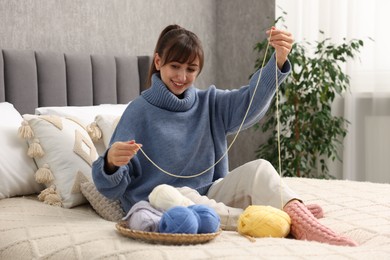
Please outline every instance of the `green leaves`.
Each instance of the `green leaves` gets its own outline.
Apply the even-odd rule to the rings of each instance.
[[[346,135],[349,122],[342,117],[333,116],[331,112],[331,105],[336,97],[343,94],[349,87],[350,78],[341,67],[348,59],[355,58],[364,44],[362,40],[355,39],[347,42],[344,38],[344,43],[338,44],[332,43],[330,37],[314,43],[304,42],[294,44],[289,57],[292,67],[291,75],[286,80],[281,87],[279,93],[279,110],[282,171],[283,176],[313,177],[322,178],[332,178],[327,167],[325,158],[332,160],[341,160],[337,153],[343,139]],[[257,128],[263,132],[272,132],[266,143],[261,145],[256,152],[257,157],[269,160],[278,170],[278,158],[276,104],[274,100],[266,115],[264,123]],[[267,44],[267,39],[256,44],[255,49],[260,55],[255,64],[256,69],[260,67]]]

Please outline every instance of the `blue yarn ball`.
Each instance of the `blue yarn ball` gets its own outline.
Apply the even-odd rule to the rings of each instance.
[[[216,213],[214,209],[205,205],[192,205],[188,207],[188,208],[193,211],[195,215],[196,215],[199,222],[198,232],[196,233],[213,233],[218,231],[220,226],[220,218],[218,214]]]
[[[176,206],[171,208],[167,211],[163,213],[162,217],[159,224],[159,233],[179,233],[192,234],[196,234],[198,230],[198,220],[193,211],[183,206]]]

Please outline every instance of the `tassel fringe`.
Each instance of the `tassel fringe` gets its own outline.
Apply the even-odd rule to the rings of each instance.
[[[35,180],[39,183],[46,184],[50,184],[54,179],[54,177],[52,173],[48,164],[44,164],[43,167],[38,169],[35,174]]]
[[[97,122],[93,122],[87,126],[86,129],[88,133],[92,140],[96,142],[102,138],[102,132],[101,130],[96,123]]]
[[[18,136],[21,138],[26,139],[30,139],[34,137],[34,134],[32,129],[30,125],[29,125],[27,120],[23,120],[21,125],[18,130]]]
[[[53,185],[44,190],[38,195],[38,199],[46,204],[52,205],[55,206],[62,206],[62,200],[60,196],[54,186]]]
[[[45,153],[44,152],[42,148],[38,139],[34,139],[32,143],[30,145],[27,153],[29,157],[34,158],[39,158],[43,157]]]

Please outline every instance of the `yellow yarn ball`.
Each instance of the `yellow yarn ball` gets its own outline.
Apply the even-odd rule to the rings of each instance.
[[[290,230],[291,220],[288,214],[285,212],[276,208],[269,206],[252,205],[247,207],[244,212],[240,216],[238,222],[238,232],[241,234],[250,236],[255,237],[285,237],[289,234]]]

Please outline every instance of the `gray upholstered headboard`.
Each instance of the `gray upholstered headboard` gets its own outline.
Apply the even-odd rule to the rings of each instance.
[[[77,53],[71,54],[51,52],[26,50],[1,50],[0,55],[0,102],[6,101],[12,103],[21,114],[34,113],[35,107],[50,106],[85,106],[103,104],[124,104],[135,98],[144,89],[151,58],[147,56],[128,56],[124,55],[116,56],[93,54],[83,54]]]

